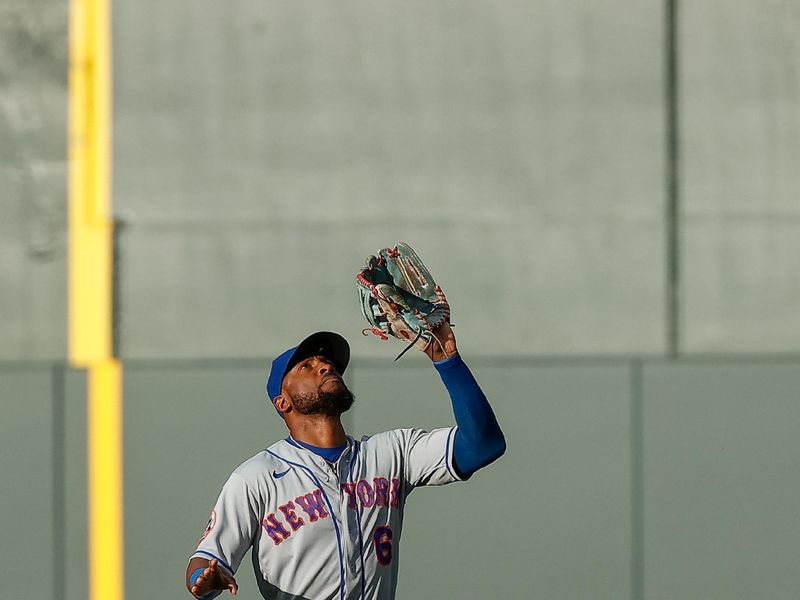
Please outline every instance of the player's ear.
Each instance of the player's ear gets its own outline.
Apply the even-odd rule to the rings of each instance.
[[[292,408],[291,402],[282,394],[276,396],[273,402],[274,406],[279,412],[284,414],[290,412]]]

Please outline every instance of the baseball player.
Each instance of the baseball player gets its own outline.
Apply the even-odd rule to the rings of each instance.
[[[342,336],[329,332],[314,333],[273,360],[266,387],[267,394],[288,427],[289,435],[241,464],[224,484],[204,533],[186,571],[186,588],[197,598],[210,599],[227,590],[236,595],[238,587],[234,577],[247,550],[252,547],[252,561],[259,589],[264,599],[329,600],[388,600],[394,598],[398,576],[399,547],[405,502],[415,487],[441,485],[466,479],[505,453],[505,440],[489,404],[459,353],[451,327],[447,323],[433,332],[439,342],[425,348],[451,397],[456,426],[426,431],[419,429],[396,429],[357,440],[345,433],[340,416],[352,406],[353,396],[341,378],[349,362],[349,345]]]

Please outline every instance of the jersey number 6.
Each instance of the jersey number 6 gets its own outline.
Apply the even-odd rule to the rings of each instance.
[[[373,536],[373,541],[375,549],[376,558],[381,565],[387,566],[391,563],[392,557],[392,544],[393,534],[392,529],[388,526],[377,526]]]

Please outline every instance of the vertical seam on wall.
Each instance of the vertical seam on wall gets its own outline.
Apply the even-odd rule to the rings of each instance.
[[[65,504],[66,488],[65,473],[66,469],[65,446],[65,369],[63,365],[55,364],[51,372],[52,426],[52,502],[53,536],[52,552],[53,568],[53,600],[58,600],[63,597],[64,584],[66,577],[66,525]]]
[[[122,315],[122,303],[123,299],[121,291],[122,274],[121,255],[121,237],[125,224],[123,220],[114,218],[113,221],[111,237],[112,241],[112,249],[111,258],[112,262],[111,279],[111,299],[112,297],[111,320],[112,358],[120,358],[122,351],[121,321]]]
[[[667,331],[667,350],[670,357],[677,357],[680,350],[680,225],[680,165],[678,63],[678,0],[666,0],[665,9],[665,80],[666,174],[666,221],[667,279],[666,283],[667,307],[666,323]]]
[[[643,367],[641,361],[632,361],[631,366],[631,385],[630,438],[631,496],[630,500],[631,512],[630,530],[631,534],[631,600],[644,600],[644,594],[644,464],[643,431],[644,425],[643,402]]]

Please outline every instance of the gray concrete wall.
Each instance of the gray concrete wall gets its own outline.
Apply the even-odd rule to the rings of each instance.
[[[471,367],[490,398],[508,438],[508,454],[467,483],[417,491],[409,499],[402,543],[398,598],[459,597],[658,599],[714,600],[793,599],[800,583],[794,561],[797,537],[796,500],[800,491],[795,458],[800,452],[800,360],[771,363],[756,360],[659,362],[533,360],[512,362],[470,361]],[[125,554],[128,598],[184,598],[183,572],[223,481],[239,463],[285,434],[284,426],[262,395],[266,366],[252,361],[235,364],[215,362],[133,363],[125,371]],[[8,579],[3,597],[78,600],[86,597],[85,384],[83,373],[44,366],[24,368],[0,367],[0,475],[5,481],[0,522],[7,543],[0,545],[0,561],[20,576]],[[347,378],[358,400],[345,425],[356,436],[401,426],[440,426],[452,423],[452,409],[434,370],[416,358],[397,366],[374,360],[355,362]],[[243,600],[258,598],[248,560],[238,574]],[[63,574],[62,596],[52,592]]]
[[[785,352],[797,350],[800,339],[800,262],[800,117],[800,5],[790,0],[746,1],[705,0],[681,3],[681,55],[682,159],[684,304],[685,351]]]
[[[374,5],[348,0],[329,7],[310,2],[143,2],[114,5],[115,211],[128,223],[120,240],[121,352],[131,358],[272,356],[302,329],[333,328],[353,336],[362,325],[351,280],[366,254],[402,238],[414,243],[453,299],[454,319],[473,328],[464,350],[483,355],[659,354],[667,351],[666,144],[668,130],[665,79],[667,16],[662,2],[549,3],[473,1],[432,6],[419,0]],[[800,122],[798,104],[800,13],[789,0],[677,3],[680,309],[680,352],[794,352],[800,345],[798,249]],[[0,359],[62,359],[66,345],[66,2],[6,0],[0,14]],[[517,314],[524,308],[525,320],[485,320],[484,313]],[[355,355],[370,355],[369,341],[356,340]]]
[[[0,317],[0,360],[62,359],[66,353],[66,168],[67,2],[63,0],[4,0],[0,5]]]
[[[476,334],[464,344],[482,354],[658,353],[664,349],[663,139],[661,5],[657,2],[594,4],[388,2],[376,6],[352,0],[325,7],[313,2],[275,3],[241,1],[198,8],[196,3],[123,3],[115,9],[116,139],[115,202],[130,225],[125,234],[122,277],[124,290],[123,351],[128,357],[261,356],[275,353],[301,328],[332,328],[352,335],[363,327],[352,280],[366,255],[393,241],[406,240],[417,248],[454,300],[454,320],[470,324]],[[511,315],[532,304],[522,321],[484,319],[485,311]],[[368,356],[372,346],[355,339],[355,355]]]

